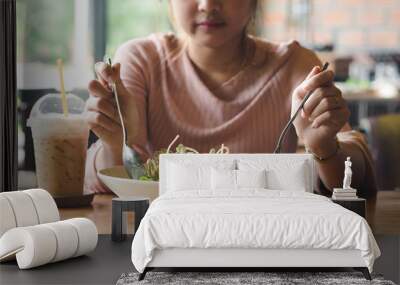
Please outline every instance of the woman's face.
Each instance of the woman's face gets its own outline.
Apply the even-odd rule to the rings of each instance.
[[[216,48],[223,45],[231,40],[241,36],[254,12],[256,0],[169,0],[173,16],[179,29],[183,30],[195,44]]]

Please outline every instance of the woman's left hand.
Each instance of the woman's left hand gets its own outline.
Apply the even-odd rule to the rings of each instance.
[[[301,113],[294,121],[294,125],[298,136],[303,140],[305,147],[318,156],[323,158],[329,156],[336,151],[337,147],[335,137],[349,119],[350,113],[346,103],[341,94],[341,91],[333,84],[334,74],[332,70],[326,70],[322,72],[320,67],[314,67],[307,77],[294,91],[292,99],[292,115],[300,105],[301,101],[310,91],[313,92],[305,104]]]

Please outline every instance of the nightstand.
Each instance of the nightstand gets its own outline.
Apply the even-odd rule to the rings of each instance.
[[[127,223],[126,217],[123,212],[135,212],[135,231],[137,231],[139,225],[147,210],[149,206],[149,198],[135,197],[130,198],[113,198],[112,201],[112,241],[116,241],[120,242],[126,239]]]
[[[366,200],[362,198],[354,198],[350,199],[345,199],[347,200],[341,199],[331,199],[334,203],[338,204],[345,208],[354,212],[358,214],[364,218],[366,217],[365,212],[366,214]]]

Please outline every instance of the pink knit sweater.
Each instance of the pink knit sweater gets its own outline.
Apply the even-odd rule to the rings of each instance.
[[[192,147],[201,152],[208,152],[210,148],[219,147],[222,143],[229,147],[231,153],[269,153],[273,151],[279,135],[289,119],[291,112],[291,95],[296,86],[303,81],[313,66],[321,64],[316,55],[311,51],[302,47],[295,41],[280,44],[276,44],[256,38],[251,38],[251,46],[247,49],[246,62],[243,69],[218,87],[211,90],[203,83],[188,55],[187,50],[173,34],[153,35],[146,38],[132,40],[122,45],[118,50],[114,62],[121,62],[121,78],[139,109],[139,122],[134,129],[128,125],[128,133],[137,133],[134,141],[150,155],[152,151],[167,147],[177,134],[181,135],[179,143]],[[86,165],[85,192],[97,192],[105,187],[97,178],[95,166],[96,154],[102,146],[100,140],[89,149]],[[370,159],[366,145],[359,133],[352,131],[340,133],[339,139],[348,140],[359,145],[369,163]],[[297,138],[293,129],[288,135],[281,152],[296,152]],[[127,122],[134,120],[128,110],[133,102],[125,101],[123,111]],[[372,173],[371,164],[367,168]]]

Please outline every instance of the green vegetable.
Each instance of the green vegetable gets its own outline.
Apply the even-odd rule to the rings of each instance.
[[[152,181],[152,178],[147,176],[141,176],[140,175],[139,180],[144,181]]]
[[[149,158],[144,164],[145,175],[140,177],[139,180],[146,181],[159,181],[159,155],[167,153],[171,153],[170,150],[172,146],[180,136],[178,134],[169,146],[168,149],[162,149],[154,153],[153,157]],[[188,153],[199,153],[198,151],[192,148],[184,146],[183,144],[179,144],[175,149],[175,153],[183,154]],[[222,144],[220,148],[216,151],[213,147],[210,151],[210,153],[220,154],[229,153],[229,148]]]
[[[153,157],[148,159],[144,165],[145,175],[150,179],[148,180],[158,181],[159,179],[159,156],[164,153],[166,153],[166,151],[165,149],[161,149],[163,150],[156,151],[153,156]]]

